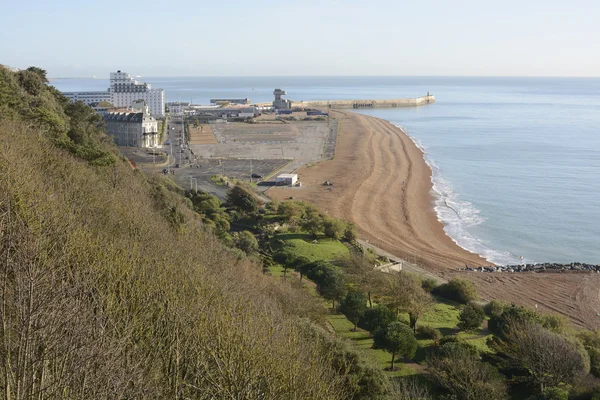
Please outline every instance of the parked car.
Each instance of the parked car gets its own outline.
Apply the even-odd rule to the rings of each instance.
[[[254,173],[250,176],[253,178],[263,178],[263,176],[259,174]]]
[[[176,168],[180,168],[180,164],[175,164],[174,168],[175,167]]]
[[[170,140],[168,140],[164,143],[167,145],[170,145],[171,144]]]

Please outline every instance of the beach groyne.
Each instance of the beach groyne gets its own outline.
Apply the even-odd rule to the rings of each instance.
[[[312,101],[293,101],[293,108],[320,108],[343,109],[360,109],[383,108],[415,107],[435,103],[435,95],[427,95],[422,97],[412,98],[384,99],[376,100],[334,100]]]

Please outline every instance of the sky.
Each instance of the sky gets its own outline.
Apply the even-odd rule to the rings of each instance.
[[[142,76],[278,76],[301,75],[492,76],[600,76],[600,1],[596,0],[416,0],[412,1],[398,0],[243,0],[112,1],[82,0],[0,0],[0,64],[23,68],[33,65],[46,69],[51,77],[108,77],[108,73],[118,69]]]

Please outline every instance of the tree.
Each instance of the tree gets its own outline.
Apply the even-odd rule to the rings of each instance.
[[[482,307],[474,303],[469,303],[462,308],[459,315],[459,321],[458,326],[461,330],[468,331],[472,331],[480,328],[485,318],[485,313]]]
[[[538,324],[527,321],[519,323],[511,322],[504,336],[500,349],[509,356],[513,361],[529,371],[532,381],[539,386],[540,392],[544,392],[547,387],[556,386],[562,383],[569,384],[573,382],[575,378],[589,372],[589,357],[580,342],[548,330]]]
[[[296,218],[296,219],[301,217],[304,211],[304,206],[300,203],[296,201],[285,201],[278,204],[277,210],[277,214],[281,216],[286,222],[289,222]]]
[[[372,292],[385,285],[386,279],[385,273],[375,269],[374,266],[368,258],[363,255],[353,255],[344,261],[345,273],[353,283],[357,284],[360,289],[364,291],[367,295],[370,309],[373,307],[372,298]]]
[[[354,324],[353,330],[356,331],[358,322],[363,315],[366,309],[367,309],[366,304],[367,301],[364,293],[357,291],[350,291],[342,301],[341,301],[338,310],[348,318],[348,320]]]
[[[335,240],[340,240],[342,237],[346,228],[346,224],[343,220],[335,218],[330,217],[324,218],[323,223],[324,234],[328,237]]]
[[[468,400],[495,399],[506,399],[506,389],[502,377],[494,367],[487,363],[481,362],[477,351],[460,343],[448,343],[443,345],[438,353],[428,356],[426,360],[427,369],[436,383],[450,392],[456,398]]]
[[[255,195],[247,189],[240,185],[236,185],[228,191],[227,196],[227,201],[237,208],[242,211],[249,212],[255,212],[258,208],[258,201]]]
[[[317,284],[317,291],[325,298],[332,301],[332,308],[335,308],[335,304],[336,300],[339,300],[345,295],[346,291],[345,281],[343,276],[333,265],[332,267],[325,269]]]
[[[49,82],[47,78],[47,71],[41,68],[33,66],[31,66],[27,68],[27,71],[32,72],[39,76],[43,83],[47,84]]]
[[[288,250],[283,249],[279,251],[273,255],[273,260],[280,264],[284,267],[284,278],[288,277],[287,276],[287,272],[288,268],[293,267],[294,264],[297,258],[297,256]]]
[[[311,263],[310,259],[304,256],[298,256],[294,261],[293,265],[294,269],[298,272],[300,276],[301,281],[304,274],[305,276],[306,272],[306,271],[309,267]]]
[[[394,309],[398,312],[403,311],[409,314],[410,325],[414,333],[416,333],[418,319],[433,308],[435,303],[431,295],[423,290],[419,280],[415,277],[404,272],[400,272],[391,276],[388,292],[390,300],[389,304],[390,308]]]
[[[307,277],[315,282],[315,283],[319,284],[327,272],[328,270],[336,268],[328,262],[321,260],[317,260],[307,265],[303,269]]]
[[[304,214],[301,221],[301,225],[302,229],[311,234],[312,236],[317,237],[317,234],[322,231],[323,227],[323,218],[319,212],[315,209],[308,209]]]
[[[235,246],[246,253],[248,255],[252,254],[258,251],[259,246],[257,240],[251,232],[247,231],[242,231],[234,234],[233,238]]]
[[[383,349],[392,354],[391,369],[393,372],[394,368],[395,356],[398,355],[405,358],[413,358],[418,347],[418,343],[411,329],[401,322],[393,322],[385,328],[378,331],[373,337],[374,343],[374,347]]]

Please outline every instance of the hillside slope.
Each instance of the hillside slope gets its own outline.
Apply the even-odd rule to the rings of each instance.
[[[0,67],[0,249],[1,269],[0,384],[5,399],[40,398],[160,398],[329,399],[346,397],[343,372],[334,367],[329,354],[299,318],[314,315],[317,307],[309,295],[260,274],[260,269],[248,260],[239,258],[203,227],[200,219],[189,209],[184,197],[166,180],[149,177],[129,167],[103,132],[99,119],[85,106],[69,104],[55,89],[46,85],[44,71],[36,69],[14,73]]]

